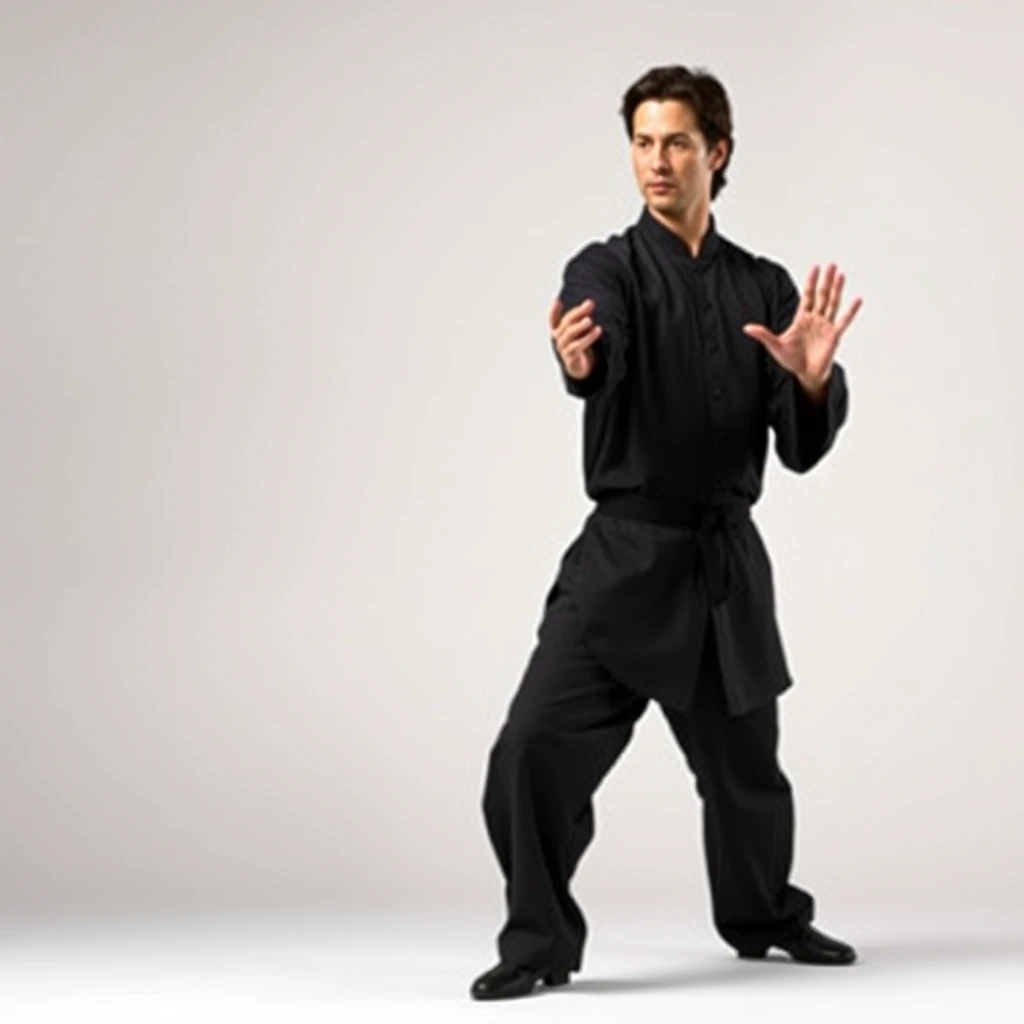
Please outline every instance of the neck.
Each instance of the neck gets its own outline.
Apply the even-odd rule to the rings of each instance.
[[[681,211],[668,213],[648,207],[650,214],[663,225],[678,236],[687,246],[695,258],[699,252],[701,241],[707,231],[710,220],[710,203],[705,200]]]

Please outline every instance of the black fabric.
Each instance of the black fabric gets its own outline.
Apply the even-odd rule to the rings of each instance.
[[[562,567],[578,574],[577,604],[591,651],[616,678],[644,695],[680,705],[679,685],[695,671],[702,637],[697,626],[711,613],[729,710],[740,715],[775,698],[793,684],[777,625],[771,561],[752,516],[727,512],[741,506],[751,510],[761,496],[770,430],[781,462],[794,472],[807,473],[831,448],[849,409],[844,368],[834,362],[824,402],[812,404],[795,378],[741,329],[746,322],[761,323],[782,334],[800,302],[796,287],[786,270],[766,257],[756,256],[720,235],[712,215],[697,256],[644,207],[638,222],[603,242],[590,242],[566,263],[560,296],[566,310],[587,298],[595,300],[594,320],[602,326],[593,374],[581,382],[561,373],[568,392],[584,400],[583,457],[586,493],[601,507],[624,497],[707,509],[694,525],[663,523],[622,510],[613,515],[591,516],[563,554]]]
[[[807,472],[827,453],[847,415],[848,396],[843,368],[834,363],[824,403],[812,404],[796,381],[741,326],[753,321],[782,334],[800,302],[796,287],[783,267],[738,247],[719,234],[713,217],[696,255],[645,208],[637,222],[619,235],[586,246],[566,264],[560,297],[566,310],[591,297],[603,335],[595,347],[595,371],[583,382],[561,373],[567,391],[583,401],[583,464],[586,492],[595,504],[564,553],[546,597],[535,647],[489,758],[483,805],[488,834],[504,874],[508,917],[498,937],[499,956],[538,968],[579,970],[587,925],[568,885],[594,833],[593,793],[622,752],[649,700],[656,699],[697,780],[704,811],[704,843],[715,927],[739,951],[756,951],[813,918],[813,898],[788,882],[794,832],[792,790],[777,761],[777,696],[792,684],[777,625],[771,563],[751,513],[761,493],[770,430],[781,462],[794,472]]]
[[[648,698],[617,682],[592,656],[581,636],[580,619],[568,594],[556,590],[549,600],[527,668],[490,755],[482,805],[489,837],[504,875],[508,917],[497,938],[498,956],[537,968],[580,969],[587,928],[583,913],[570,891],[570,882],[582,855],[596,833],[592,796],[631,738],[635,724],[647,707]],[[725,702],[710,623],[702,630],[703,653],[687,709],[661,708],[694,776],[703,807],[703,835],[714,925],[724,940],[739,951],[758,949],[813,918],[814,902],[810,894],[788,882],[793,852],[794,812],[790,784],[777,763],[778,723],[775,701],[743,716],[730,715]]]
[[[621,493],[602,498],[595,509],[596,514],[606,516],[619,516],[640,521],[694,530],[697,548],[708,586],[708,595],[713,606],[721,605],[727,596],[729,587],[728,560],[723,538],[726,531],[740,529],[749,517],[749,507],[743,499],[719,499],[713,504],[700,505],[689,502],[669,501],[649,498],[641,494]]]

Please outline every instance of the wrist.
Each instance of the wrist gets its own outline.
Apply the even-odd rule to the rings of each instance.
[[[818,403],[823,402],[828,391],[831,369],[822,376],[814,377],[800,374],[796,375],[799,385],[807,397],[812,401]]]

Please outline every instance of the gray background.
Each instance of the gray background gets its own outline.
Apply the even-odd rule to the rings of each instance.
[[[3,170],[0,569],[0,911],[23,914],[156,908],[500,906],[500,880],[478,808],[487,753],[525,663],[556,561],[587,512],[580,475],[580,405],[562,392],[544,321],[565,260],[585,242],[621,230],[641,212],[617,105],[626,86],[653,64],[705,65],[724,80],[734,107],[737,144],[728,187],[712,208],[724,235],[784,263],[801,283],[811,262],[837,260],[866,304],[839,350],[851,383],[851,417],[832,454],[809,477],[795,477],[772,459],[758,519],[774,561],[782,632],[797,685],[783,700],[782,760],[797,794],[797,881],[815,891],[824,920],[834,908],[1024,907],[1020,669],[1022,400],[1020,130],[1024,12],[1010,3],[737,3],[222,3],[3,3],[0,21]],[[579,894],[635,905],[706,906],[696,790],[654,707],[598,796],[598,836],[576,876]]]

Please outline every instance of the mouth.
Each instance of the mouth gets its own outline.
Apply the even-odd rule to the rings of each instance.
[[[657,192],[667,191],[673,188],[672,184],[665,182],[656,182],[650,184],[648,187],[653,191],[659,191]]]

